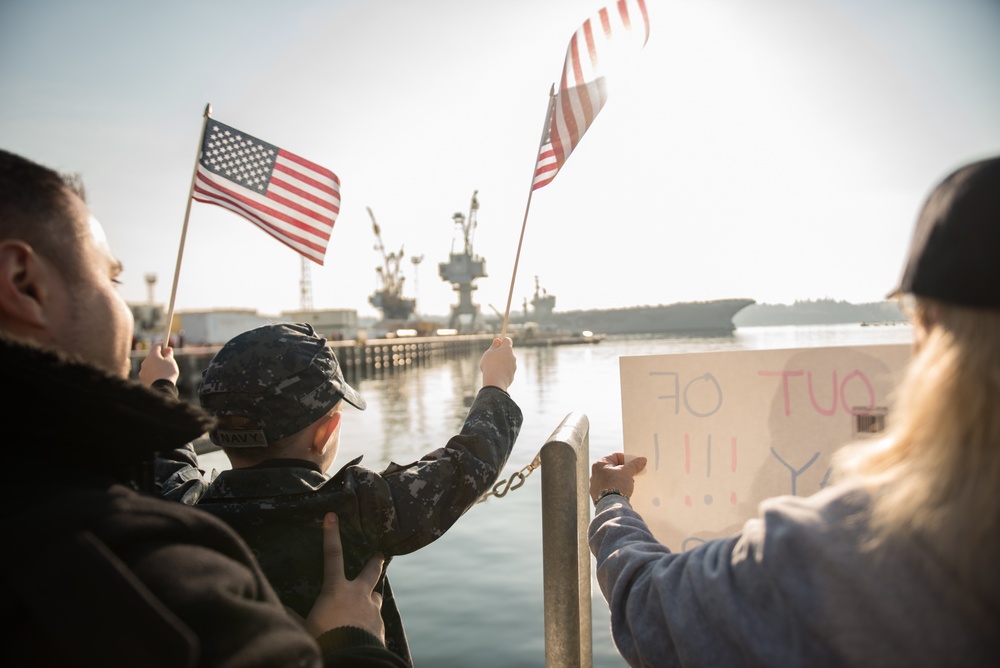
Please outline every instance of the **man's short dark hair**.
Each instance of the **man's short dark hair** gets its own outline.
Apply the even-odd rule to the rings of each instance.
[[[38,253],[53,263],[67,279],[75,279],[79,274],[82,263],[77,244],[71,243],[77,236],[87,232],[74,223],[75,212],[66,191],[72,192],[83,200],[85,195],[81,180],[78,175],[67,176],[0,148],[0,239],[17,239],[29,244]]]

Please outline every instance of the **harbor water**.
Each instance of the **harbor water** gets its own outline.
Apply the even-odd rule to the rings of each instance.
[[[394,558],[389,569],[416,666],[500,668],[544,666],[544,643],[540,471],[535,471],[519,489],[475,505],[443,538],[413,554]],[[733,350],[908,343],[913,335],[908,324],[878,326],[842,325],[738,328],[732,335],[719,337],[609,337],[599,344],[514,349],[519,367],[510,394],[524,411],[524,426],[502,477],[506,478],[530,463],[551,433],[569,412],[583,412],[590,421],[590,461],[621,448],[622,425],[618,359],[623,356]],[[369,405],[367,411],[345,411],[340,452],[334,467],[364,454],[363,465],[379,470],[392,461],[406,464],[439,447],[459,430],[481,382],[478,353],[355,383]],[[604,668],[624,666],[610,638],[608,609],[592,573],[593,665]],[[216,452],[202,457],[205,469],[229,467],[224,454]]]

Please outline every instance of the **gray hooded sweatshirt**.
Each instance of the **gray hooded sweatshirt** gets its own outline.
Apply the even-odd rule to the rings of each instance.
[[[782,667],[870,666],[889,667],[1000,666],[1000,567],[981,579],[984,586],[972,590],[958,581],[953,565],[929,545],[912,538],[901,538],[874,550],[866,548],[870,496],[856,487],[841,484],[807,498],[781,497],[762,502],[759,516],[747,522],[739,535],[707,542],[687,552],[674,553],[655,539],[642,519],[622,496],[610,495],[600,501],[589,530],[590,547],[597,560],[597,579],[611,610],[611,630],[616,647],[631,666],[767,666]]]

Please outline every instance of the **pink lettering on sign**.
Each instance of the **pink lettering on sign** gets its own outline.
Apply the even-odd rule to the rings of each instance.
[[[804,375],[804,371],[772,371],[760,370],[757,374],[765,377],[778,376],[782,378],[782,387],[784,403],[784,415],[789,416],[791,412],[789,384],[788,378]]]
[[[832,375],[832,390],[830,394],[831,402],[829,409],[825,409],[818,404],[815,394],[813,380],[813,375],[811,370],[807,375],[810,400],[813,406],[818,413],[827,416],[831,416],[836,412],[838,394],[837,379],[837,374],[835,370]]]
[[[811,407],[815,412],[825,416],[832,416],[839,406],[849,415],[867,415],[876,405],[876,398],[873,384],[861,370],[855,369],[844,376],[843,380],[839,382],[836,370],[831,372],[831,403],[829,407],[821,406],[816,396],[816,388],[812,371],[798,370],[784,370],[780,371],[760,370],[756,374],[763,377],[780,377],[784,412],[784,416],[791,416],[793,408],[793,398],[802,395],[798,389],[793,390],[791,379],[806,376],[808,393]],[[867,403],[859,408],[859,403],[848,401],[848,391],[851,386],[860,387],[860,391]]]
[[[684,433],[682,463],[685,475],[692,475],[694,467],[693,458],[696,453],[691,441],[690,433]],[[706,435],[704,478],[711,478],[713,461],[712,435]],[[729,448],[729,471],[734,474],[738,471],[738,458],[737,437],[731,437]],[[658,470],[660,462],[660,450],[658,434],[654,433],[654,470]],[[691,494],[684,494],[683,504],[687,507],[693,507],[695,502]],[[705,505],[711,505],[715,500],[711,494],[705,493],[702,499]],[[737,504],[738,498],[735,491],[731,491],[729,495],[729,502],[733,505]],[[653,499],[653,504],[659,506],[659,497]]]

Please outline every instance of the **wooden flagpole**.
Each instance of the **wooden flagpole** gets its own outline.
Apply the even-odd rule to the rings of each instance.
[[[527,200],[515,258],[506,306],[503,318],[502,328],[500,336],[501,342],[506,336],[513,292],[525,231],[532,195],[534,191],[534,172]],[[554,85],[550,89],[550,97],[545,122],[539,144],[539,148],[535,156],[535,165],[537,169],[538,155],[545,139],[546,133],[550,126],[553,114],[555,98]]]
[[[169,337],[173,316],[175,299],[178,283],[189,218],[191,207],[193,191],[195,184],[198,164],[201,154],[202,144],[208,120],[211,115],[211,106],[209,102],[205,108],[202,127],[198,142],[198,148],[189,191],[177,258],[165,326],[165,330],[162,347],[169,347]]]

